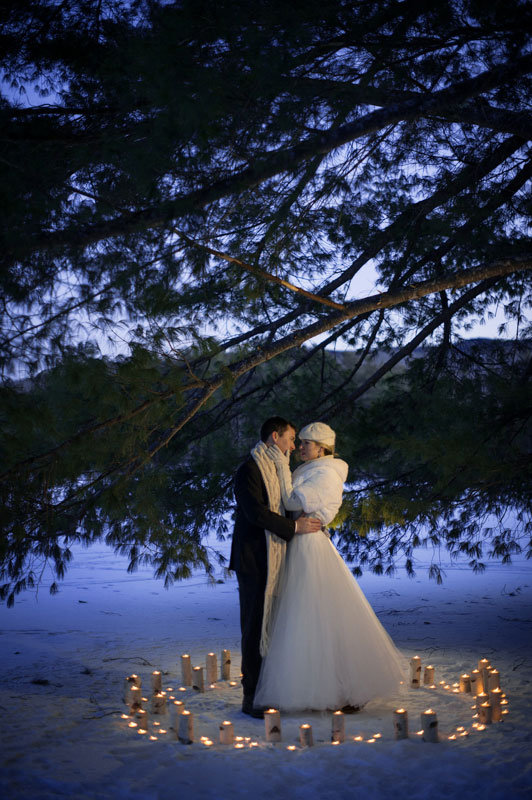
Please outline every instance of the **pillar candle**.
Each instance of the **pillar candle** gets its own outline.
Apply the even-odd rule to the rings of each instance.
[[[342,711],[338,710],[333,713],[332,718],[332,724],[331,741],[334,743],[343,743],[345,740],[345,717]]]
[[[459,683],[459,688],[460,692],[465,693],[471,693],[471,679],[469,674],[464,673],[460,676]]]
[[[488,690],[492,690],[497,688],[501,688],[500,685],[500,675],[498,669],[493,669],[489,671],[488,680]]]
[[[217,658],[216,654],[211,652],[207,654],[206,659],[206,680],[209,685],[215,683],[217,679]]]
[[[264,712],[266,742],[277,742],[281,741],[281,723],[280,712],[275,709],[269,709]]]
[[[408,714],[407,710],[403,708],[399,708],[394,711],[394,725],[395,739],[397,740],[404,739],[408,738]]]
[[[434,682],[434,674],[435,670],[433,665],[427,665],[424,670],[424,676],[423,681],[424,685],[432,685]]]
[[[313,738],[312,728],[310,724],[306,723],[300,726],[300,743],[302,747],[309,747],[314,745]]]
[[[476,702],[477,712],[481,711],[480,710],[480,706],[489,700],[489,696],[486,692],[482,692],[476,695]]]
[[[478,669],[473,669],[470,676],[471,692],[477,696],[484,691],[482,676]]]
[[[166,700],[166,692],[157,692],[152,696],[151,701],[151,714],[162,714],[166,712],[167,701]]]
[[[193,668],[193,673],[192,688],[200,692],[205,692],[204,679],[204,671],[203,667],[198,666]]]
[[[219,727],[219,738],[220,744],[228,745],[232,745],[234,742],[234,733],[233,724],[229,721],[223,721]]]
[[[438,730],[438,722],[436,712],[431,709],[428,709],[421,713],[421,725],[423,733],[422,734],[423,741],[427,742],[436,743],[439,741]]]
[[[495,688],[489,692],[489,702],[492,708],[492,722],[499,722],[502,717],[502,709],[501,705],[502,699],[502,690],[499,688]]]
[[[130,690],[130,708],[132,713],[138,708],[142,708],[142,692],[141,688],[137,686],[133,686]]]
[[[190,655],[184,653],[181,657],[182,683],[186,686],[192,686],[192,666],[191,662]]]
[[[421,676],[421,658],[418,656],[414,656],[410,661],[410,685],[414,688],[419,688],[420,684]]]
[[[158,669],[152,673],[151,679],[152,683],[152,690],[154,694],[162,691],[162,674]]]
[[[135,674],[126,677],[124,681],[123,694],[123,701],[126,705],[131,706],[131,689],[134,687],[141,688],[141,680],[139,676]]]
[[[170,704],[170,727],[177,735],[179,727],[179,718],[185,709],[183,701],[175,700]]]
[[[184,710],[179,718],[178,739],[182,744],[192,744],[194,740],[194,734],[193,715],[189,710]]]
[[[141,708],[137,708],[135,712],[134,717],[135,722],[137,723],[138,727],[147,731],[148,729],[148,716],[147,711]]]
[[[483,702],[479,708],[479,722],[484,725],[491,724],[492,720],[492,708],[489,702]]]
[[[221,655],[221,680],[230,680],[231,658],[231,654],[229,649],[223,649]]]

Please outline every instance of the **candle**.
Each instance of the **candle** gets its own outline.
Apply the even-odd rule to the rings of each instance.
[[[399,708],[394,711],[394,718],[393,716],[394,725],[395,739],[397,740],[404,739],[408,738],[408,715],[407,710],[403,708]]]
[[[123,702],[127,705],[131,707],[132,704],[131,689],[135,687],[140,688],[141,686],[141,680],[139,676],[135,674],[126,677],[124,681],[123,692]]]
[[[498,669],[493,669],[489,671],[488,680],[488,690],[492,690],[498,688],[500,689],[500,675]]]
[[[205,692],[204,679],[204,671],[203,667],[198,666],[193,668],[192,672],[193,672],[192,688],[200,692]]]
[[[489,694],[489,701],[492,708],[492,722],[499,722],[502,717],[502,692],[500,688],[496,688],[491,690]]]
[[[186,686],[192,686],[192,668],[191,659],[189,654],[183,654],[181,657],[182,683]]]
[[[214,684],[217,679],[217,657],[215,653],[212,652],[207,654],[206,659],[206,679],[208,684]]]
[[[478,712],[482,703],[489,701],[489,697],[487,693],[483,692],[480,693],[476,695],[476,706]]]
[[[471,691],[472,693],[477,695],[484,691],[484,687],[481,673],[478,669],[474,669],[471,673],[470,677]]]
[[[275,709],[269,709],[264,712],[266,742],[280,742],[282,737],[281,730],[281,723],[280,712]]]
[[[418,656],[414,656],[410,661],[410,683],[411,687],[415,688],[419,688],[420,684],[421,676],[421,658]]]
[[[488,659],[484,658],[483,658],[478,661],[478,667],[479,671],[490,666],[490,663]]]
[[[157,670],[152,672],[151,679],[152,686],[152,690],[153,694],[161,692],[162,688],[162,676],[161,671]]]
[[[141,688],[137,686],[132,686],[130,689],[130,709],[132,713],[138,708],[142,708],[142,697]]]
[[[343,743],[345,740],[345,717],[342,711],[338,710],[333,713],[332,718],[332,722],[331,741],[334,743]]]
[[[233,724],[229,721],[226,720],[221,723],[219,727],[219,738],[220,744],[228,745],[232,745],[234,741],[234,733]]]
[[[492,720],[492,708],[489,702],[484,702],[480,705],[479,712],[479,721],[484,725],[491,724]]]
[[[185,709],[184,703],[178,700],[174,700],[170,705],[170,727],[175,733],[177,738],[179,727],[179,718]]]
[[[134,719],[138,726],[138,727],[146,731],[148,730],[148,715],[146,711],[142,708],[138,708],[135,712]]]
[[[427,709],[426,711],[422,712],[421,717],[422,735],[423,741],[427,742],[436,743],[439,741],[438,730],[438,722],[436,712],[431,709]]]
[[[152,696],[151,701],[151,714],[162,714],[166,712],[166,693],[162,692],[158,692]]]
[[[236,687],[238,685],[237,681],[230,681],[229,684],[232,687]]]
[[[424,670],[424,676],[423,681],[424,685],[432,685],[434,682],[434,673],[435,669],[433,665],[427,665]]]
[[[460,677],[459,688],[460,692],[465,693],[471,693],[471,679],[469,674],[464,673]]]
[[[306,723],[300,726],[300,743],[302,747],[309,747],[314,745],[313,738],[312,728],[310,724]]]
[[[182,744],[192,744],[194,739],[193,715],[189,710],[184,710],[179,718],[178,739]]]
[[[221,680],[229,680],[230,676],[231,662],[231,654],[230,650],[226,649],[222,649],[221,658]]]

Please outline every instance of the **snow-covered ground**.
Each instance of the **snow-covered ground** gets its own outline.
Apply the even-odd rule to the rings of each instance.
[[[232,680],[239,681],[239,622],[236,583],[233,577],[209,586],[200,574],[166,591],[147,568],[128,576],[123,561],[102,545],[78,552],[57,597],[50,597],[45,589],[19,597],[13,609],[0,608],[2,667],[0,682],[1,757],[0,796],[5,800],[100,799],[155,800],[173,798],[347,798],[428,798],[433,799],[477,795],[485,800],[531,796],[532,784],[532,635],[532,564],[519,560],[510,566],[490,565],[483,575],[474,575],[464,566],[450,566],[443,586],[436,586],[421,570],[416,578],[364,576],[359,583],[407,661],[416,654],[436,668],[435,680],[453,684],[484,655],[498,668],[510,703],[503,721],[480,732],[473,726],[472,696],[441,689],[409,689],[406,696],[372,701],[360,714],[346,717],[347,742],[336,747],[330,743],[330,714],[305,714],[282,717],[283,742],[275,745],[265,743],[264,723],[241,714],[241,688],[222,681],[204,693],[180,692],[180,653],[190,652],[194,664],[204,664],[207,651],[232,651]],[[151,739],[128,727],[121,698],[124,675],[137,671],[147,688],[154,668],[164,670],[163,686],[182,698],[194,714],[196,742],[189,746],[179,744],[168,732]],[[423,743],[418,735],[420,713],[430,706],[438,713],[441,743]],[[408,740],[394,741],[393,710],[400,704],[408,710],[411,734]],[[218,744],[218,725],[228,718],[246,746],[239,749]],[[298,744],[299,724],[312,723],[315,747],[288,751],[287,745]],[[463,726],[470,735],[451,740],[447,737]],[[198,740],[207,736],[215,743],[209,747]]]

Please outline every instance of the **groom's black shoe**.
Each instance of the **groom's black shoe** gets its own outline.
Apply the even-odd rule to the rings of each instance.
[[[253,705],[253,697],[248,697],[244,696],[242,706],[242,712],[253,717],[253,718],[262,719],[264,718],[264,709],[260,707]]]

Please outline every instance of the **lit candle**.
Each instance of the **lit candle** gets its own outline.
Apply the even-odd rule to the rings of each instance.
[[[487,658],[483,658],[478,661],[478,667],[479,671],[489,666],[490,664],[489,660]]]
[[[235,749],[242,749],[245,747],[244,743],[240,742],[236,742],[234,746]]]
[[[155,694],[162,691],[162,676],[161,671],[157,670],[152,673],[151,678],[152,686],[152,690],[153,694]]]
[[[141,680],[139,676],[135,674],[126,677],[124,681],[123,694],[123,702],[131,708],[132,702],[131,689],[135,687],[140,689],[141,685]]]
[[[167,703],[166,702],[166,692],[158,692],[152,696],[151,701],[151,714],[162,714],[166,712]]]
[[[433,665],[427,665],[424,670],[424,676],[423,681],[424,685],[432,685],[434,682],[434,675],[435,669]]]
[[[198,666],[193,668],[193,673],[192,688],[200,692],[205,692],[204,679],[204,671],[203,667]]]
[[[410,661],[410,683],[411,687],[415,688],[419,688],[421,679],[421,658],[416,655]]]
[[[489,694],[489,701],[492,708],[492,722],[499,722],[502,717],[502,692],[500,688],[496,688],[491,690]]]
[[[221,680],[229,680],[230,676],[231,662],[231,652],[227,649],[223,649],[221,655]]]
[[[407,710],[403,708],[395,709],[393,718],[395,737],[396,740],[404,739],[408,738],[408,715]]]
[[[281,721],[280,712],[275,709],[267,709],[264,713],[266,742],[280,742],[282,737],[281,728]]]
[[[142,695],[141,688],[137,686],[132,686],[130,689],[130,709],[132,713],[137,709],[142,707],[142,702],[143,700]]]
[[[184,703],[178,700],[174,700],[170,705],[170,727],[175,733],[177,738],[179,728],[179,719],[182,713],[185,709]]]
[[[487,693],[483,692],[480,693],[476,695],[476,705],[477,711],[479,711],[481,705],[489,700],[489,697]]]
[[[489,675],[492,668],[488,660],[489,659],[483,659],[479,660],[478,665],[479,670],[482,676],[483,685],[483,689],[486,693],[489,688]]]
[[[181,657],[182,683],[186,686],[192,686],[192,668],[191,659],[189,654],[183,654]]]
[[[309,747],[314,745],[313,738],[312,728],[310,724],[306,723],[300,726],[300,743],[302,747]]]
[[[436,743],[439,741],[438,730],[438,722],[436,713],[433,709],[428,709],[421,713],[422,738],[426,742]]]
[[[470,675],[471,692],[476,695],[484,691],[484,687],[481,672],[477,669],[473,669]]]
[[[464,673],[460,677],[459,688],[460,692],[465,693],[471,693],[471,679],[469,674]]]
[[[353,740],[357,742],[361,742],[363,741],[363,737],[362,735],[358,735],[354,737],[353,736]]]
[[[492,720],[492,708],[489,702],[484,702],[480,705],[479,712],[479,721],[484,725],[491,724]]]
[[[488,680],[488,690],[492,690],[498,688],[500,689],[500,675],[498,669],[493,669],[489,671]]]
[[[217,657],[215,653],[211,652],[206,655],[206,679],[208,684],[214,684],[217,679]]]
[[[140,728],[146,731],[148,730],[148,714],[144,709],[140,708],[135,711],[134,719],[138,726]]]
[[[183,744],[192,744],[194,739],[193,715],[189,710],[184,710],[180,716],[179,719],[178,740]]]
[[[332,722],[331,741],[334,743],[343,743],[345,740],[345,717],[342,711],[338,710],[333,713],[332,718]]]
[[[229,684],[232,687],[236,687],[238,685],[237,681],[230,681]]]
[[[227,745],[232,745],[234,742],[234,731],[232,722],[226,720],[221,723],[219,727],[219,738],[220,744]]]
[[[295,745],[290,745],[285,748],[289,751],[295,751],[297,749]]]

